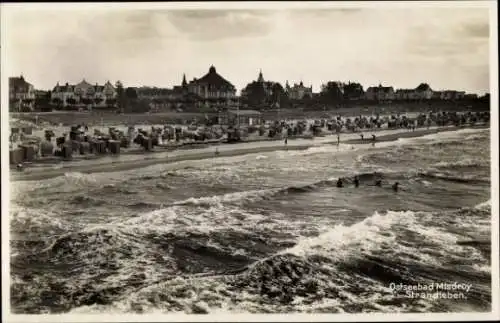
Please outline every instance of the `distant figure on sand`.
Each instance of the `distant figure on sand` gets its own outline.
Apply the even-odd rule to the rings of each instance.
[[[337,145],[341,144],[340,143],[340,136],[341,135],[337,134]]]
[[[343,183],[342,178],[339,178],[336,185],[337,185],[338,188],[342,188],[343,187]]]
[[[219,151],[217,146],[215,149],[215,155],[218,156],[219,155]]]
[[[375,184],[375,186],[380,187],[382,186],[382,180],[380,179],[376,179]]]
[[[393,191],[397,192],[399,188],[399,183],[397,182],[395,182],[392,186]]]
[[[364,138],[364,134],[360,134],[361,139],[363,142]]]
[[[355,187],[359,187],[359,180],[358,176],[355,176],[354,179],[354,183]]]
[[[287,146],[287,139],[286,137],[284,142],[285,146]]]
[[[376,138],[375,134],[372,134],[372,146],[375,146]]]

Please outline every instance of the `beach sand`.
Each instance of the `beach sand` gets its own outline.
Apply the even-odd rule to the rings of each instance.
[[[145,158],[133,160],[116,160],[98,164],[80,165],[68,163],[62,167],[58,168],[42,168],[38,169],[34,168],[24,172],[11,171],[10,176],[10,181],[31,181],[49,179],[55,177],[62,176],[66,173],[70,172],[91,173],[113,172],[130,170],[164,163],[171,163],[184,161],[226,157],[283,150],[305,150],[312,147],[317,143],[306,140],[289,140],[287,147],[281,142],[273,142],[276,144],[257,146],[248,148],[243,146],[245,144],[231,144],[223,145],[225,149],[219,149],[219,154],[215,156],[215,149],[200,151],[201,149],[193,149],[178,151],[174,154],[155,157],[155,154],[145,154]],[[393,141],[403,138],[413,138],[441,132],[458,130],[464,128],[450,127],[442,127],[444,128],[424,129],[418,129],[414,131],[403,130],[390,134],[377,136],[376,142],[384,142]],[[341,140],[342,144],[371,144],[371,132],[365,132],[365,140],[357,139]],[[331,141],[323,143],[336,144],[335,136],[331,136]],[[488,128],[488,126],[474,126],[466,128]]]

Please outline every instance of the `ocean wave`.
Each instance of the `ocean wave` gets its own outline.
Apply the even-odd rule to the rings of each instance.
[[[226,203],[232,203],[253,202],[266,199],[271,199],[277,195],[282,195],[297,194],[311,192],[326,187],[335,186],[338,178],[331,178],[307,184],[298,186],[295,185],[278,188],[274,188],[259,190],[252,190],[205,197],[191,198],[173,203],[174,206],[188,205],[209,207],[216,206]],[[375,179],[390,178],[395,175],[378,172],[367,172],[365,173],[356,174],[361,182],[370,182],[370,186]],[[344,183],[352,183],[355,175],[343,178]]]
[[[63,174],[65,175],[63,176],[67,179],[66,180],[73,184],[77,184],[82,185],[91,183],[93,184],[97,182],[96,177],[92,174],[86,174],[78,172],[67,172]]]
[[[468,167],[482,167],[489,166],[489,163],[485,162],[483,162],[477,159],[467,158],[468,159],[464,159],[452,161],[441,161],[431,166],[434,167],[441,168]]]
[[[416,284],[468,281],[469,277],[477,282],[484,281],[486,285],[476,286],[468,295],[468,302],[485,302],[491,306],[491,300],[486,279],[490,274],[486,260],[473,250],[484,242],[464,241],[462,236],[450,233],[443,227],[424,226],[421,221],[433,214],[409,211],[401,212],[389,211],[385,213],[375,213],[369,218],[350,226],[339,225],[315,238],[299,240],[296,245],[239,268],[206,275],[181,276],[143,287],[106,307],[82,308],[76,311],[105,311],[122,308],[132,312],[149,313],[154,311],[196,313],[243,312],[261,312],[276,313],[286,311],[336,313],[340,312],[357,313],[360,307],[369,312],[384,312],[441,311],[454,304],[435,303],[431,300],[414,299],[402,301],[402,293],[389,288],[391,283]],[[412,244],[408,237],[415,235],[420,236],[424,244]],[[463,267],[456,269],[457,256]]]
[[[419,177],[424,178],[440,180],[451,182],[469,184],[481,184],[490,183],[490,179],[482,178],[478,178],[478,176],[474,174],[468,175],[459,175],[430,170],[428,171],[419,172],[418,175]]]
[[[491,200],[489,200],[484,202],[483,202],[476,205],[474,208],[480,210],[491,210]]]
[[[95,198],[87,195],[76,195],[69,200],[69,204],[85,207],[96,206],[100,206],[106,204],[106,201],[98,199]]]

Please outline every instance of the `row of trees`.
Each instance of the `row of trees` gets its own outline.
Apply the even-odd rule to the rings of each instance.
[[[274,106],[278,103],[280,108],[288,108],[296,105],[337,104],[345,101],[363,97],[364,91],[363,86],[358,83],[350,83],[344,84],[337,82],[329,82],[323,86],[319,95],[313,97],[306,93],[300,100],[294,100],[290,99],[287,93],[281,84],[277,82],[272,82],[271,91],[266,91],[263,83],[255,82],[248,84],[245,90],[246,94],[242,99],[243,103],[249,106],[257,108]]]

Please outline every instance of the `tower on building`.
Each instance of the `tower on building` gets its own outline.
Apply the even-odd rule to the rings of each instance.
[[[187,75],[183,74],[182,87],[188,86],[187,85],[186,76]]]
[[[258,79],[257,81],[261,83],[265,82],[264,81],[263,74],[262,75],[262,70],[260,70],[259,74]]]

